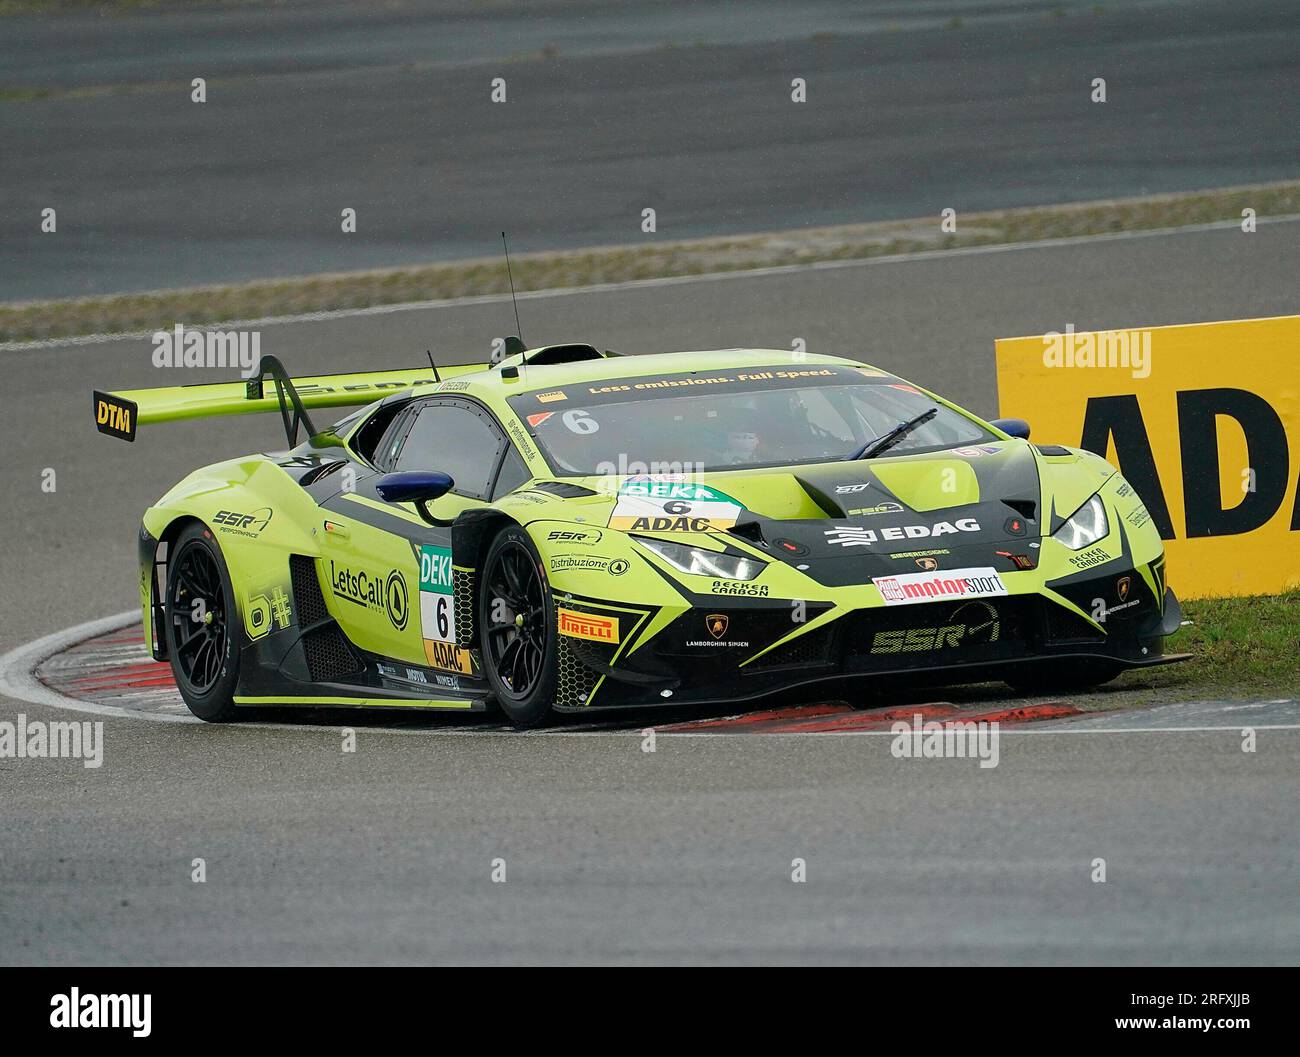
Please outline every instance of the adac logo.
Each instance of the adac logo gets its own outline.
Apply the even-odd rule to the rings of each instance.
[[[709,614],[706,618],[706,626],[711,636],[716,640],[721,639],[726,633],[729,626],[729,617],[724,614]]]
[[[1119,602],[1122,603],[1126,601],[1131,589],[1131,577],[1125,576],[1118,579],[1116,583],[1116,594]]]

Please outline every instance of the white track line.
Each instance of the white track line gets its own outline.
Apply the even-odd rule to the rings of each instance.
[[[82,701],[56,692],[39,681],[33,672],[42,662],[57,653],[88,640],[127,627],[139,618],[138,611],[132,610],[58,631],[0,655],[0,695],[25,702],[101,716],[137,719],[176,724],[205,725],[195,717],[155,713]],[[348,728],[369,733],[450,737],[481,737],[495,733],[516,737],[642,738],[646,728],[617,731],[582,731],[546,730],[523,732],[483,729],[391,728],[349,724],[343,725],[261,723],[212,728],[231,730],[272,730],[320,733]],[[1212,733],[1239,735],[1243,725],[1256,730],[1300,730],[1300,724],[1243,724],[1229,726],[1116,728],[1048,729],[1014,726],[999,730],[1000,735],[1050,735]],[[896,737],[892,731],[832,731],[810,732],[765,732],[761,737]],[[655,732],[656,739],[757,737],[753,732]]]
[[[189,724],[201,722],[195,717],[141,712],[79,700],[54,691],[35,677],[35,669],[46,659],[84,641],[127,627],[139,619],[139,611],[133,610],[78,625],[46,636],[0,655],[0,694],[25,702],[103,716],[132,716],[160,722]]]
[[[536,300],[649,288],[815,272],[1060,247],[1094,243],[1132,240],[1240,228],[1240,220],[1225,220],[1178,227],[1152,229],[911,252],[871,258],[850,259],[595,284],[584,286],[518,292],[517,300]],[[510,302],[510,293],[499,293],[250,319],[206,324],[197,329],[258,329],[278,325],[323,322],[339,319]],[[149,339],[155,330],[72,336],[31,341],[0,343],[0,353]],[[1260,225],[1300,222],[1300,213],[1257,219]]]

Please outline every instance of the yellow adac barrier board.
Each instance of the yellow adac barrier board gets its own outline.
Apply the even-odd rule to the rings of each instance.
[[[1072,330],[996,341],[1000,414],[1029,420],[1035,443],[1083,447],[1106,457],[1138,491],[1166,543],[1168,583],[1183,597],[1276,594],[1300,585],[1300,315],[1117,331],[1079,332]]]

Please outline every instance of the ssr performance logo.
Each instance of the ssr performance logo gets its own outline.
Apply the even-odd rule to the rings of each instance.
[[[227,510],[219,510],[213,518],[213,523],[219,531],[255,538],[261,535],[273,517],[273,510],[269,507],[261,507],[249,513]]]
[[[74,986],[68,994],[60,993],[51,996],[50,1026],[55,1029],[74,1028],[130,1029],[134,1037],[143,1038],[151,1035],[151,1014],[152,996],[148,994],[83,994]]]
[[[1001,622],[996,610],[990,603],[972,602],[961,606],[951,615],[949,623],[941,626],[881,631],[874,635],[870,648],[871,654],[893,654],[907,652],[927,652],[982,643],[989,644],[1000,640]]]
[[[395,629],[401,631],[406,628],[409,617],[409,595],[405,579],[399,570],[392,570],[384,580],[367,572],[337,567],[332,559],[330,565],[330,579],[332,592],[336,597],[378,612],[384,612]]]

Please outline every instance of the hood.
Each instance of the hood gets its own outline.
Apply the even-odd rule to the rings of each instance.
[[[1039,543],[1096,491],[1113,470],[1099,457],[1062,448],[1038,448],[1020,439],[921,454],[774,470],[716,471],[697,476],[646,475],[591,482],[600,492],[566,486],[574,518],[589,525],[653,535],[726,531],[801,569],[828,586],[862,582],[863,574],[884,575],[939,568],[990,567],[1006,570],[1037,568]]]

